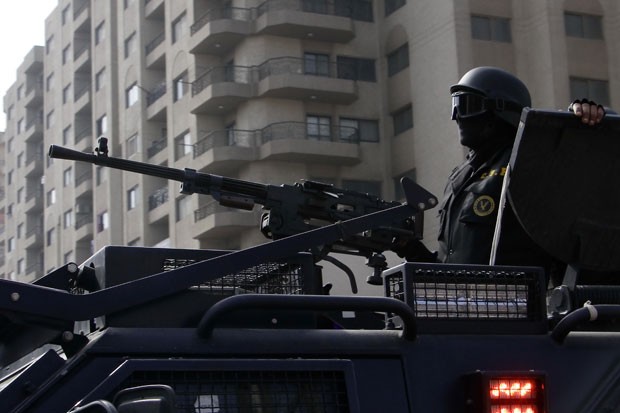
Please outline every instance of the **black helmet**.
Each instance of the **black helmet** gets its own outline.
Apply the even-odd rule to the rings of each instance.
[[[531,106],[531,98],[528,90],[524,83],[512,74],[502,69],[494,67],[477,67],[467,72],[458,83],[450,87],[450,91],[453,97],[453,107],[452,118],[455,119],[457,113],[462,117],[466,117],[469,108],[469,116],[476,114],[471,112],[471,108],[479,108],[478,113],[485,111],[493,111],[499,117],[516,127],[518,126],[522,109]],[[472,95],[481,98],[478,102],[466,101],[458,98]]]

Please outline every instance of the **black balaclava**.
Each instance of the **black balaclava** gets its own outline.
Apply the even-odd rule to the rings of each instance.
[[[472,150],[472,152],[481,154],[491,155],[494,149],[501,147],[513,141],[516,134],[516,128],[507,122],[497,116],[490,110],[479,115],[463,118],[457,116],[456,121],[458,125],[460,138],[460,143]]]

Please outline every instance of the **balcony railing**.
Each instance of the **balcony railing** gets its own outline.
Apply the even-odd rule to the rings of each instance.
[[[260,131],[256,130],[223,129],[225,130],[216,130],[211,132],[197,142],[194,151],[194,159],[211,149],[215,147],[235,146],[240,147],[256,147],[256,138]]]
[[[88,126],[76,131],[75,136],[75,145],[83,139],[91,136],[92,135],[92,131],[90,126]]]
[[[158,153],[165,149],[167,146],[167,140],[165,139],[160,139],[162,140],[154,141],[147,149],[147,154],[148,158],[150,158],[154,156]]]
[[[168,187],[162,187],[153,192],[149,197],[148,202],[149,208],[149,212],[164,204],[169,200],[169,194]]]
[[[208,10],[208,11],[197,19],[195,23],[191,25],[190,30],[192,35],[199,31],[203,27],[211,21],[222,20],[231,20],[250,21],[256,18],[256,8],[248,8],[228,7],[226,8],[221,8]]]
[[[198,77],[192,84],[192,96],[196,95],[209,86],[213,84],[227,82],[248,84],[252,82],[253,67],[239,66],[222,66],[220,67],[213,67]]]
[[[93,222],[93,218],[92,213],[77,213],[76,215],[75,228],[76,230],[79,229],[84,226]]]
[[[37,150],[33,152],[28,154],[26,158],[26,165],[28,165],[33,162],[37,161],[41,161],[44,159],[43,152],[42,150]]]
[[[162,43],[164,42],[165,38],[165,32],[166,31],[162,32],[158,35],[145,46],[145,53],[148,54],[150,53]]]
[[[154,88],[148,91],[146,102],[148,107],[149,106],[151,105],[155,102],[160,98],[166,94],[167,86],[165,82],[163,82]]]
[[[75,182],[75,187],[77,187],[83,183],[89,180],[92,180],[92,169],[88,170],[76,177]]]

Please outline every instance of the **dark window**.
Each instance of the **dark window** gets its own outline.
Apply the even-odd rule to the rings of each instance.
[[[591,39],[603,39],[603,33],[602,20],[601,16],[570,13],[565,13],[565,31],[567,36]]]
[[[578,99],[586,98],[594,101],[602,105],[608,106],[610,104],[609,85],[608,81],[601,80],[572,77],[570,79],[570,90],[571,98]]]
[[[323,14],[327,14],[328,4],[326,0],[303,0],[302,3],[303,11],[307,12]]]
[[[412,106],[408,106],[393,113],[392,117],[393,121],[394,135],[397,135],[413,127],[413,123]]]
[[[402,7],[406,4],[406,0],[385,0],[384,6],[384,10],[385,16],[387,16],[391,14],[398,9]]]
[[[510,19],[498,17],[481,16],[471,15],[471,22],[472,38],[474,39],[492,41],[511,43],[511,30]]]
[[[373,59],[356,58],[351,57],[337,56],[337,62],[338,78],[373,82],[376,81],[375,62]]]
[[[305,53],[304,56],[304,73],[307,74],[321,76],[329,76],[329,56],[325,54]]]
[[[307,116],[306,120],[307,126],[307,135],[308,139],[331,140],[331,121],[330,117],[324,116]]]
[[[335,0],[334,7],[334,14],[340,16],[349,17],[355,20],[373,22],[372,4],[372,0]]]
[[[340,130],[340,140],[347,141],[378,142],[379,140],[379,125],[377,120],[370,120],[347,118],[341,118],[339,122]],[[354,131],[354,136],[350,136]]]
[[[406,43],[397,49],[389,54],[388,54],[387,58],[388,68],[388,76],[392,76],[401,71],[409,66],[409,52],[408,43]]]

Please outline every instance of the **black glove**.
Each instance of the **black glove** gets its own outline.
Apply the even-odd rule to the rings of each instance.
[[[405,259],[409,262],[438,262],[437,257],[437,252],[429,250],[421,241],[416,239],[403,241],[395,239],[391,249],[400,257]]]

